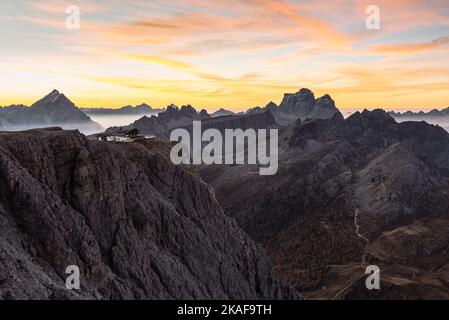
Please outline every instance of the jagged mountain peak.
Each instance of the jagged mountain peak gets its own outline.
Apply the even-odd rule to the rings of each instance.
[[[329,94],[326,94],[316,100],[316,105],[319,101],[320,102],[327,104],[333,104],[335,107],[335,103],[334,101]]]
[[[33,104],[31,107],[52,107],[54,106],[70,108],[76,108],[76,107],[73,102],[69,99],[63,94],[58,91],[58,90],[55,89],[52,91],[47,95]]]
[[[312,94],[313,96],[313,93],[310,89],[306,88],[302,88],[295,94]]]
[[[279,111],[289,115],[298,117],[304,120],[308,118],[329,119],[335,114],[339,112],[333,99],[327,94],[317,99],[316,100],[314,93],[309,89],[303,88],[293,94],[289,93],[284,95],[284,98],[279,107]]]
[[[181,111],[185,111],[186,113],[186,111],[194,113],[193,112],[197,113],[195,112],[197,112],[195,108],[193,106],[189,105],[183,105],[180,110]]]
[[[272,101],[271,101],[266,105],[266,109],[268,110],[277,109],[278,107],[278,105]]]
[[[61,94],[57,89],[53,89],[48,96],[55,95],[60,95]]]
[[[397,123],[394,119],[389,113],[382,109],[377,109],[370,111],[366,109],[365,109],[361,112],[357,112],[352,115],[347,119],[350,121],[354,121],[367,120],[371,121],[375,123],[384,123],[382,122]]]

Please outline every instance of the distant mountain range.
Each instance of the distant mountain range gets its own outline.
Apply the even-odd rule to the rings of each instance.
[[[295,94],[286,94],[282,102],[279,107],[271,101],[265,108],[257,107],[249,110],[244,113],[235,113],[229,110],[221,109],[211,115],[205,110],[198,111],[189,105],[179,108],[173,105],[169,106],[166,110],[158,114],[150,117],[144,116],[128,126],[107,128],[106,134],[122,133],[134,129],[138,129],[142,134],[153,135],[162,140],[168,140],[171,131],[176,128],[187,128],[191,127],[193,121],[202,120],[202,130],[211,128],[222,129],[275,128],[283,127],[298,119],[326,119],[340,113],[331,97],[327,95],[315,100],[313,92],[308,89],[302,89]]]
[[[49,128],[16,133],[0,132],[0,179],[3,183],[0,204],[0,245],[0,261],[6,262],[6,269],[0,267],[0,290],[0,298],[145,299],[179,298],[184,299],[300,299],[300,291],[309,299],[449,299],[449,133],[440,127],[419,120],[445,119],[447,110],[424,113],[388,113],[382,110],[357,112],[345,119],[328,94],[316,99],[312,91],[303,89],[286,95],[279,106],[272,102],[239,114],[223,109],[211,114],[188,105],[179,108],[171,105],[157,115],[145,116],[126,126],[108,128],[105,133],[113,135],[135,129],[158,138],[124,143],[93,141],[78,132]],[[172,166],[168,155],[172,144],[165,142],[174,128],[191,128],[194,120],[201,120],[203,129],[224,129],[279,128],[279,169],[275,176],[259,176],[259,165],[187,166]],[[14,106],[0,109],[0,126],[67,123],[78,122],[92,126],[91,120],[63,95],[54,91],[30,107]],[[65,291],[61,280],[64,264],[69,260],[87,270],[82,291]],[[380,266],[381,289],[368,291],[365,284],[367,265]]]
[[[409,111],[405,112],[396,112],[392,111],[388,114],[399,122],[412,121],[426,121],[427,123],[437,125],[443,128],[449,132],[449,108],[441,110],[434,109],[428,112],[422,112],[424,111],[416,112]]]
[[[0,107],[0,131],[17,131],[35,128],[59,126],[65,129],[77,129],[86,134],[98,133],[104,131],[100,125],[91,120],[89,116],[143,116],[139,120],[121,128],[109,128],[107,132],[125,128],[137,128],[148,134],[152,134],[163,139],[167,139],[170,130],[179,127],[189,126],[193,120],[205,120],[211,118],[218,118],[233,116],[236,120],[245,116],[245,120],[255,115],[270,112],[274,118],[277,126],[284,127],[298,119],[329,119],[334,115],[340,113],[331,97],[327,95],[316,99],[313,92],[308,89],[304,88],[295,93],[286,93],[280,105],[270,102],[264,107],[255,107],[242,112],[235,112],[222,108],[210,114],[205,110],[197,111],[191,106],[178,107],[171,105],[165,109],[153,108],[145,103],[135,106],[128,105],[117,109],[109,108],[78,108],[64,95],[55,90],[29,107],[22,105],[13,105],[5,107]],[[449,131],[449,108],[441,110],[433,110],[429,112],[388,112],[392,117],[399,121],[426,121],[432,124],[440,124]],[[209,123],[219,124],[218,120]],[[161,114],[159,119],[153,118]],[[231,119],[226,119],[227,124]]]
[[[81,108],[80,110],[87,115],[109,115],[107,116],[114,115],[120,116],[127,115],[150,115],[157,114],[163,111],[163,109],[155,109],[145,103],[135,106],[130,106],[130,105],[122,107],[117,109],[107,108]]]
[[[54,89],[52,92],[29,107],[22,105],[14,105],[7,107],[0,108],[0,131],[17,131],[35,128],[51,127],[56,126],[69,130],[74,129],[78,129],[82,132],[88,134],[99,132],[104,130],[101,126],[93,121],[77,107],[63,94]]]
[[[414,118],[418,119],[445,117],[449,117],[449,108],[448,108],[440,110],[434,109],[428,112],[418,111],[420,112],[414,112],[410,111],[404,112],[396,112],[392,111],[388,113],[395,118]]]

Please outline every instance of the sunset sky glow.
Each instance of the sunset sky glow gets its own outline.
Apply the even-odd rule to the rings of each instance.
[[[341,109],[356,109],[380,107],[397,110],[442,108],[449,107],[449,0],[335,0],[331,1],[281,0],[163,0],[84,0],[14,1],[0,0],[0,68],[1,72],[0,105],[30,104],[55,88],[64,93],[80,107],[114,107],[145,102],[155,107],[164,107],[171,103],[179,105],[187,104],[212,110],[222,107],[237,110],[266,105],[269,101],[280,102],[285,92],[295,92],[304,87],[310,88],[318,96],[329,93]],[[373,4],[380,8],[381,26],[379,30],[369,30],[365,27],[366,7]],[[66,29],[67,5],[78,5],[81,11],[81,28],[77,30]]]

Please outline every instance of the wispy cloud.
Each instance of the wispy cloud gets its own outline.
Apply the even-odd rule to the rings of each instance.
[[[378,53],[389,53],[408,54],[412,54],[430,50],[440,49],[447,50],[449,49],[449,36],[445,36],[447,37],[442,37],[431,41],[425,42],[403,43],[383,44],[374,46],[370,48],[371,52]]]
[[[45,88],[46,83],[52,87],[64,86],[80,94],[82,103],[119,103],[126,99],[153,100],[160,106],[176,101],[190,102],[213,107],[263,105],[269,100],[280,100],[284,91],[294,91],[297,87],[311,86],[321,93],[329,92],[335,97],[339,105],[357,107],[382,104],[400,107],[425,103],[443,106],[448,104],[449,90],[443,79],[449,75],[449,71],[444,66],[448,64],[449,7],[441,0],[375,0],[381,12],[381,29],[374,31],[365,29],[366,6],[371,3],[365,0],[304,1],[288,0],[176,0],[170,1],[64,0],[32,1],[16,0],[14,6],[1,3],[0,34],[4,43],[0,50],[2,60],[20,64],[21,69],[8,68],[8,77],[13,80],[3,86],[0,92],[10,102],[20,102],[21,95],[12,96],[13,86],[20,82],[22,87]],[[67,30],[65,26],[65,8],[68,4],[79,5],[81,12],[81,30]],[[101,92],[101,100],[93,97],[94,91]]]

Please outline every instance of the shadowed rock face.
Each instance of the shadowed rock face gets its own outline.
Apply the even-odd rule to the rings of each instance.
[[[284,98],[279,107],[283,112],[297,115],[304,118],[305,117],[312,112],[313,107],[315,103],[315,97],[312,91],[308,89],[303,88],[294,94],[285,94]]]
[[[446,199],[449,191],[449,134],[441,128],[423,123],[412,122],[398,123],[382,110],[358,112],[345,120],[338,114],[327,120],[297,120],[280,135],[279,171],[276,176],[260,177],[256,166],[201,167],[201,176],[214,186],[218,199],[228,214],[233,217],[246,232],[265,247],[275,266],[293,286],[312,298],[342,299],[373,298],[449,298],[449,239],[449,204]],[[365,267],[370,264],[377,264],[381,269],[383,291],[367,292],[365,285]]]
[[[310,119],[329,119],[336,115],[341,115],[333,99],[327,94],[315,100],[315,95],[311,90],[303,88],[296,93],[289,93],[285,94],[280,106],[271,101],[263,108],[257,107],[247,110],[245,114],[260,114],[269,111],[273,116],[277,124],[282,127],[287,126],[299,119],[303,120]]]
[[[234,221],[225,216],[208,187],[193,173],[183,168],[172,166],[166,155],[168,148],[165,144],[148,141],[125,144],[90,141],[77,132],[48,129],[17,133],[0,133],[0,299],[208,299],[213,298],[236,299],[288,299],[301,297],[295,291],[285,284],[275,272],[259,247],[243,233]],[[67,265],[78,265],[81,272],[81,291],[70,291],[65,288],[66,270]]]
[[[304,120],[308,118],[311,119],[327,119],[331,118],[336,114],[340,114],[339,110],[336,107],[335,103],[329,95],[325,95],[319,99],[315,99],[313,92],[308,89],[302,89],[294,94],[285,94],[284,98],[279,107],[278,111],[288,115],[293,115],[300,119]],[[271,106],[272,110],[273,106]]]

